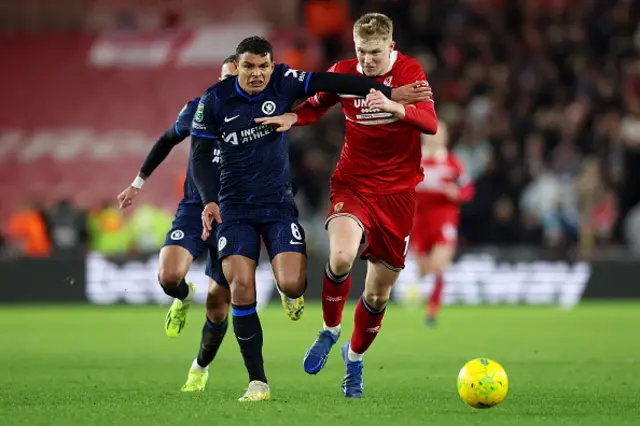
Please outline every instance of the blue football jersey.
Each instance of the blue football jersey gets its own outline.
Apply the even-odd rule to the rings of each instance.
[[[177,134],[185,138],[191,134],[191,126],[200,101],[199,97],[187,102],[178,115],[174,127]],[[197,204],[201,206],[202,202],[196,186],[194,182],[190,164],[190,161],[183,186],[184,190],[183,200],[180,203],[187,204]],[[220,177],[220,171],[219,167],[220,161],[220,151],[217,147],[214,149],[212,158],[213,168],[212,180],[219,183]],[[190,151],[190,156],[193,154]]]
[[[198,104],[192,124],[192,135],[218,140],[220,151],[220,181],[219,202],[223,205],[262,205],[267,206],[293,200],[288,151],[288,132],[278,133],[272,127],[259,124],[254,121],[258,117],[275,116],[289,112],[297,99],[306,97],[311,73],[290,69],[287,65],[277,64],[268,84],[261,93],[255,96],[250,96],[239,87],[237,78],[229,78],[209,88]]]

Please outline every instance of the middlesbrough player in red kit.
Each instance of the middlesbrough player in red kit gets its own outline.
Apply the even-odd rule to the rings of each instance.
[[[437,116],[431,99],[405,106],[389,100],[380,92],[373,92],[365,98],[352,96],[319,93],[295,109],[289,123],[283,115],[269,121],[285,130],[296,120],[298,125],[307,125],[319,120],[334,104],[341,103],[346,119],[346,138],[339,162],[330,182],[331,210],[325,223],[329,236],[330,252],[323,279],[323,329],[305,356],[303,369],[310,374],[317,374],[324,367],[331,349],[340,336],[342,313],[351,285],[350,271],[363,242],[361,257],[369,260],[364,293],[356,306],[352,338],[341,348],[347,370],[341,388],[346,397],[359,398],[363,393],[362,357],[379,332],[391,290],[404,264],[409,245],[415,207],[415,186],[422,179],[420,133],[435,134],[437,129]],[[394,49],[392,21],[383,14],[367,14],[358,19],[353,30],[357,58],[336,63],[330,70],[338,73],[363,74],[393,88],[409,84],[427,88],[425,74],[416,60]]]
[[[435,325],[436,317],[440,307],[444,282],[443,275],[454,256],[457,244],[460,204],[471,200],[475,194],[474,186],[464,172],[462,164],[447,148],[448,134],[447,127],[441,122],[436,135],[422,135],[422,165],[424,172],[424,179],[416,187],[416,210],[411,238],[412,251],[417,255],[419,279],[422,281],[427,275],[435,274],[435,284],[427,304],[427,324],[431,326]]]

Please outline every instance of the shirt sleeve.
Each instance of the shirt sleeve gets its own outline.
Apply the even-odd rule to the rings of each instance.
[[[420,131],[427,134],[436,134],[438,126],[438,121],[433,100],[423,102],[419,102],[414,105],[404,105],[405,117],[403,120],[415,127]],[[419,63],[415,60],[411,60],[404,69],[401,81],[401,85],[411,84],[417,81],[426,81],[426,77]]]
[[[216,140],[208,137],[197,136],[194,134],[191,139],[192,147],[192,153],[190,157],[190,165],[192,172],[194,183],[201,197],[202,202],[205,205],[211,202],[216,202],[219,182],[215,182],[213,178],[214,165],[211,160],[213,155],[216,144]]]
[[[278,71],[278,75],[281,80],[281,87],[288,97],[292,99],[299,99],[307,96],[310,80],[310,76],[314,73],[311,72],[295,70],[286,65],[278,65],[281,67]]]
[[[186,138],[191,132],[191,126],[194,114],[196,110],[199,103],[199,99],[193,100],[184,105],[184,107],[180,111],[176,120],[174,124],[174,129],[177,134]]]
[[[209,91],[201,98],[196,108],[191,125],[191,135],[203,138],[214,139],[218,139],[218,124],[215,118],[216,96],[215,92]]]
[[[175,146],[184,140],[188,134],[181,135],[178,131],[178,122],[177,120],[173,127],[167,130],[155,143],[145,159],[140,169],[140,174],[145,178],[150,177],[153,172],[166,158],[173,148]]]
[[[385,96],[391,99],[392,95],[392,88],[372,79],[360,75],[335,73],[331,72],[317,72],[312,74],[308,77],[309,81],[307,87],[307,94],[314,94],[320,92],[328,92],[336,94],[347,94],[361,96],[365,96],[369,93],[371,89],[382,92]]]
[[[304,126],[312,124],[316,122],[326,114],[331,107],[340,102],[340,98],[338,94],[323,92],[319,92],[314,95],[301,104],[292,111],[294,113],[298,116],[298,120],[295,126]],[[335,72],[338,64],[334,64],[327,72]]]
[[[203,203],[206,204],[217,201],[217,183],[212,180],[214,164],[211,161],[218,137],[218,126],[215,117],[216,94],[212,91],[208,91],[200,100],[194,114],[191,129],[191,133],[192,153],[189,159],[195,185],[197,188]]]

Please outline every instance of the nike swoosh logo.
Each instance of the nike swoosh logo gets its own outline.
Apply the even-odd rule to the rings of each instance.
[[[247,341],[251,339],[255,336],[255,332],[254,334],[247,338],[243,338],[239,336],[237,336],[238,339],[243,341]]]
[[[302,242],[291,240],[290,243],[292,245],[301,245],[305,243]]]
[[[227,123],[234,120],[240,116],[238,115],[231,117],[226,117],[225,115],[224,122]]]

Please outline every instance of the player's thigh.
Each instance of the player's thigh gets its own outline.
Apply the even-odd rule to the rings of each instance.
[[[166,283],[178,282],[185,277],[194,260],[203,254],[208,246],[201,238],[202,227],[198,214],[184,215],[178,214],[174,220],[172,226],[167,235],[159,256],[159,277],[161,282]]]
[[[208,292],[206,302],[207,318],[214,323],[222,323],[228,316],[231,300],[231,296],[229,287],[218,284],[216,281],[210,278],[209,281]]]
[[[329,238],[330,256],[342,263],[352,264],[356,258],[365,234],[363,224],[357,217],[350,215],[337,215],[328,219],[327,228]]]
[[[399,277],[400,271],[391,269],[383,263],[373,259],[368,260],[367,272],[365,280],[365,287],[364,294],[365,300],[375,308],[381,308],[389,299],[393,286]]]
[[[332,206],[325,223],[329,238],[330,262],[334,272],[340,274],[348,272],[357,256],[361,245],[366,241],[369,218],[364,198],[349,188],[339,185],[332,185],[330,199]]]
[[[303,228],[295,216],[280,220],[272,221],[260,225],[260,232],[271,261],[275,278],[281,290],[288,295],[300,295],[305,291],[306,268],[307,263],[305,233]]]
[[[218,256],[221,261],[223,274],[230,286],[232,303],[244,305],[255,302],[255,271],[259,260],[260,248],[260,235],[252,224],[244,222],[223,222],[217,228],[217,248]]]
[[[421,278],[431,273],[431,253],[434,243],[433,233],[427,228],[416,228],[415,225],[410,238],[410,244],[411,250],[415,257],[418,268],[418,274]]]
[[[185,277],[193,262],[194,256],[185,247],[178,245],[162,246],[159,257],[159,268],[158,275],[161,282],[179,282]]]

